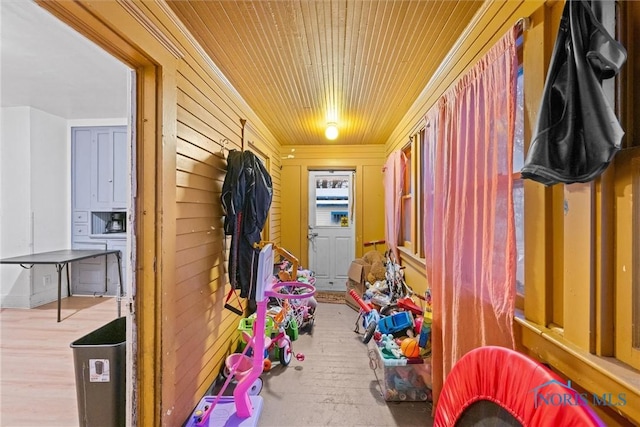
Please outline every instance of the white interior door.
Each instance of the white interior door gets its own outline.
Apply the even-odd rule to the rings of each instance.
[[[309,220],[308,229],[309,251],[309,267],[315,274],[317,289],[327,291],[346,291],[347,272],[355,253],[355,236],[353,200],[353,181],[354,171],[309,171]]]

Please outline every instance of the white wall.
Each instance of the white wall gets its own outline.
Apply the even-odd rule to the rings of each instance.
[[[35,252],[43,252],[70,248],[71,222],[70,193],[70,166],[69,159],[70,143],[67,137],[67,121],[62,118],[31,108],[31,201],[34,231],[32,244]],[[33,274],[31,306],[37,306],[57,299],[57,273],[54,266],[40,266],[33,269]]]
[[[69,141],[67,135],[67,120],[30,107],[2,108],[0,151],[0,256],[4,258],[38,252],[70,248],[70,192]],[[0,271],[1,307],[32,307],[53,301],[57,298],[57,273],[54,266],[38,265],[28,271],[17,265],[1,265]],[[63,281],[63,291],[67,281]]]
[[[30,190],[31,186],[30,165],[31,150],[30,137],[30,107],[25,107],[1,108],[0,132],[0,257],[4,258],[26,254],[32,252],[31,225],[31,205]],[[30,287],[31,273],[19,266],[7,265],[0,265],[0,274],[1,306],[29,307]]]

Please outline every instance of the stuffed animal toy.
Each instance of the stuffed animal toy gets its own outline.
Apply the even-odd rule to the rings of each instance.
[[[382,254],[379,252],[375,250],[371,250],[364,254],[362,258],[367,264],[372,265],[376,262],[378,261],[382,263],[384,262],[384,258]]]
[[[372,284],[378,281],[384,281],[386,277],[386,270],[382,261],[375,261],[371,266],[370,270],[367,276],[367,281]]]
[[[393,335],[389,334],[382,334],[381,339],[381,351],[384,357],[390,359],[400,359],[404,357],[401,351],[400,347],[394,339]]]

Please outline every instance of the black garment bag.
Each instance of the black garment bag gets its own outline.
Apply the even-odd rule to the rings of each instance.
[[[232,288],[240,290],[240,297],[247,298],[251,301],[255,301],[255,287],[258,263],[259,249],[253,245],[261,241],[260,234],[265,224],[272,200],[272,178],[258,157],[253,152],[230,150],[227,160],[227,171],[222,189],[221,200],[225,216],[224,223],[225,235],[232,235],[228,264],[229,277]]]
[[[618,150],[624,133],[613,110],[606,99],[601,82],[618,74],[627,57],[625,48],[610,35],[600,22],[602,7],[611,2],[578,0],[568,0],[565,4],[559,31],[552,55],[549,73],[546,80],[536,128],[522,171],[522,177],[548,185],[592,181],[604,171]]]

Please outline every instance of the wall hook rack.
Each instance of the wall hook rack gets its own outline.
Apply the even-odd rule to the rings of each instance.
[[[242,151],[244,151],[245,137],[245,126],[247,121],[248,120],[240,118],[241,128],[241,147]]]

